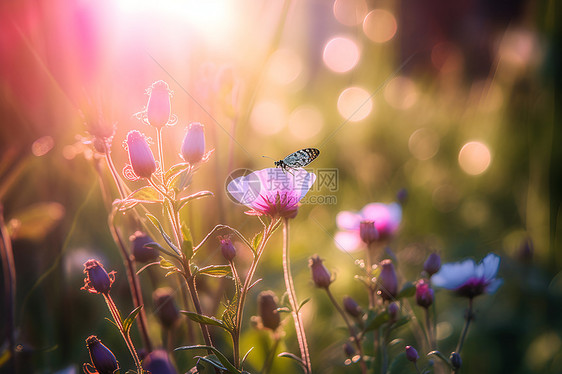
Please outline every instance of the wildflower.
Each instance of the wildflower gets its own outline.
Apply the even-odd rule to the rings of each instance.
[[[355,352],[356,352],[353,346],[348,342],[346,342],[343,347],[346,357],[351,357],[355,356]]]
[[[428,281],[424,279],[422,279],[417,282],[416,287],[416,291],[415,295],[416,299],[416,303],[420,306],[427,309],[433,303],[434,297],[434,292],[430,285]]]
[[[81,289],[87,290],[91,293],[99,293],[103,294],[108,295],[111,288],[111,286],[114,281],[114,270],[108,274],[101,263],[94,259],[90,259],[84,263],[84,273],[86,274],[86,278],[84,280],[85,284]]]
[[[259,294],[258,299],[258,313],[263,327],[270,329],[274,331],[280,326],[280,316],[277,309],[277,299],[275,295],[272,291],[264,291]]]
[[[229,236],[225,236],[223,237],[219,237],[219,239],[221,243],[221,251],[225,259],[230,262],[233,260],[236,255],[236,249],[233,244]]]
[[[141,231],[137,231],[129,237],[131,244],[132,248],[132,252],[134,256],[136,261],[140,263],[144,263],[158,260],[158,250],[146,246],[147,244],[154,243],[154,241],[151,237]]]
[[[456,352],[452,352],[449,359],[450,359],[451,364],[455,370],[459,370],[462,365],[462,361],[460,355]]]
[[[439,271],[431,278],[433,285],[455,291],[460,296],[472,298],[483,293],[494,293],[499,287],[503,283],[502,279],[496,278],[500,262],[500,257],[494,254],[490,253],[477,265],[471,258],[460,262],[444,264]]]
[[[235,179],[228,184],[227,189],[230,195],[238,202],[250,208],[246,213],[250,215],[267,215],[273,218],[293,218],[297,216],[299,203],[309,190],[316,179],[315,173],[309,173],[303,169],[297,169],[293,171],[295,175],[285,173],[281,170],[277,168],[266,168]]]
[[[360,307],[354,299],[349,296],[345,296],[343,300],[343,305],[346,312],[353,317],[356,318],[360,317],[362,314],[361,308]]]
[[[393,302],[391,302],[388,306],[387,311],[389,315],[390,321],[396,321],[398,316],[399,311],[399,307],[397,303]]]
[[[167,328],[171,328],[180,317],[179,312],[175,303],[173,296],[174,292],[170,288],[165,287],[156,289],[153,293],[153,302],[155,310],[155,313],[162,325]]]
[[[87,338],[86,342],[90,357],[91,361],[91,365],[96,369],[99,374],[112,374],[119,369],[119,365],[114,354],[95,336],[93,335]]]
[[[401,206],[397,203],[386,204],[380,203],[369,203],[359,212],[343,211],[339,213],[336,218],[337,227],[342,231],[337,232],[335,238],[336,243],[342,250],[349,251],[357,250],[361,246],[360,226],[362,221],[373,221],[376,229],[379,235],[377,240],[383,242],[389,240],[394,236],[398,229],[402,218],[402,211]]]
[[[368,245],[375,241],[379,239],[379,234],[375,226],[374,221],[361,221],[360,224],[359,230],[360,236],[362,241]]]
[[[204,126],[200,123],[191,123],[188,128],[182,143],[181,150],[181,157],[187,162],[192,165],[205,160],[205,147]]]
[[[410,346],[406,346],[405,349],[406,354],[406,358],[410,361],[415,363],[419,358],[418,352],[417,351],[414,347]]]
[[[430,276],[438,272],[441,267],[441,261],[440,256],[436,253],[431,253],[428,257],[424,263],[423,268],[426,273]]]
[[[332,282],[331,274],[326,267],[322,264],[323,260],[318,257],[320,256],[314,256],[309,259],[309,267],[311,268],[312,276],[313,281],[316,287],[323,288],[327,289]]]
[[[157,349],[148,354],[146,358],[144,359],[142,364],[143,368],[153,374],[176,374],[177,371],[172,364],[168,356],[167,352],[161,349]]]
[[[153,83],[151,87],[146,91],[149,93],[149,97],[146,110],[146,118],[149,124],[157,128],[161,128],[170,123],[171,109],[171,100],[172,92],[166,82],[160,80]]]
[[[133,130],[128,133],[126,143],[131,167],[134,175],[130,176],[126,175],[128,179],[150,178],[157,168],[154,156],[145,138],[139,131]]]
[[[396,296],[398,292],[398,282],[394,266],[391,260],[385,259],[380,263],[381,271],[377,281],[379,289],[378,294],[385,300],[393,300]]]

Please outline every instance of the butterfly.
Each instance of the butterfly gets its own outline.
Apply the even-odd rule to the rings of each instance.
[[[316,159],[320,153],[319,149],[313,148],[304,148],[288,155],[284,159],[274,162],[275,166],[280,168],[284,171],[288,171],[288,169],[293,169],[309,165],[312,161]]]

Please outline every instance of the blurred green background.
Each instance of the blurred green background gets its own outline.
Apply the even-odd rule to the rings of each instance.
[[[224,187],[228,175],[237,168],[255,169],[273,166],[263,155],[278,159],[302,147],[318,147],[322,154],[310,167],[338,170],[338,191],[319,189],[312,194],[337,196],[334,204],[304,204],[292,224],[293,267],[299,298],[312,297],[303,311],[315,370],[319,373],[345,373],[342,345],[347,335],[324,294],[312,286],[307,261],[316,252],[337,276],[332,291],[339,299],[349,293],[365,306],[367,297],[353,275],[360,252],[344,253],[334,244],[335,216],[340,210],[358,210],[373,201],[392,202],[401,188],[408,190],[400,233],[390,245],[398,260],[401,280],[415,280],[428,253],[438,251],[446,263],[470,256],[478,260],[491,251],[503,257],[499,275],[506,281],[497,294],[476,299],[477,317],[464,348],[462,373],[558,373],[562,364],[562,258],[559,221],[562,186],[560,167],[562,163],[559,92],[560,84],[560,25],[555,1],[373,1],[357,0],[269,1],[117,0],[113,1],[59,0],[48,2],[2,1],[0,15],[0,199],[13,242],[17,285],[15,311],[16,338],[25,372],[79,372],[88,358],[84,339],[94,333],[115,352],[123,366],[133,367],[121,338],[104,318],[109,316],[101,297],[81,291],[83,263],[93,256],[118,273],[113,293],[122,312],[133,309],[122,260],[107,228],[107,216],[94,164],[109,178],[107,169],[81,140],[87,136],[83,113],[99,112],[105,123],[117,125],[111,152],[120,171],[128,161],[122,143],[128,130],[138,129],[155,140],[155,132],[134,117],[147,103],[146,89],[156,80],[165,80],[173,91],[172,112],[180,118],[176,127],[164,129],[166,166],[179,161],[179,148],[187,123],[205,123],[208,147],[216,149],[211,159],[195,176],[191,190],[211,189],[216,197],[194,202],[184,215],[198,243],[218,222],[232,225],[251,238],[261,225],[227,198]],[[256,294],[269,288],[282,295],[281,233],[275,235],[256,274],[264,279],[248,298],[242,352],[256,345],[248,363],[258,369],[269,337],[251,327],[249,317],[256,314]],[[461,330],[465,303],[439,290],[437,309],[442,323],[439,345],[445,353],[453,350]],[[140,274],[148,312],[154,287],[174,284],[160,270]],[[196,260],[200,264],[223,263],[217,242],[210,241]],[[286,324],[285,350],[298,351],[290,323]],[[150,312],[151,337],[162,345],[161,330]],[[276,359],[274,373],[296,370],[292,363]],[[185,345],[187,332],[179,329],[174,346]],[[407,344],[416,345],[407,327],[400,332]],[[187,371],[188,352],[174,355]],[[239,254],[240,267],[248,266],[249,254]],[[5,323],[0,332],[4,350],[8,329]],[[7,302],[3,297],[0,320],[5,321]],[[209,282],[208,289],[215,290],[221,282]],[[529,239],[533,247],[528,252],[522,246]],[[219,345],[229,348],[217,330]],[[142,186],[142,182],[130,182],[131,190]]]

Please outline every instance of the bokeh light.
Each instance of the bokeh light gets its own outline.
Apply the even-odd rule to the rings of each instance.
[[[333,12],[336,20],[342,24],[348,26],[354,26],[359,24],[362,22],[368,11],[368,7],[365,0],[335,0],[333,8]]]
[[[383,9],[375,9],[368,13],[363,22],[363,30],[366,36],[375,43],[383,43],[387,42],[393,38],[397,31],[397,21],[392,13]]]
[[[362,88],[358,87],[350,87],[346,89],[339,95],[337,105],[338,111],[344,119],[352,122],[356,122],[362,120],[368,116],[373,109],[373,101],[369,92]]]
[[[280,85],[288,85],[296,80],[302,72],[303,68],[303,64],[301,59],[295,51],[287,48],[283,48],[276,51],[271,57],[269,61],[267,74],[270,81],[274,82]]]
[[[50,136],[44,136],[34,141],[31,148],[33,154],[38,157],[43,156],[49,152],[54,146],[54,139]]]
[[[323,54],[323,60],[327,67],[333,71],[338,73],[342,73],[352,70],[357,64],[360,57],[360,52],[357,43],[351,39],[346,37],[335,37],[326,43]]]
[[[439,137],[432,129],[422,128],[415,131],[410,137],[408,143],[408,147],[412,155],[416,158],[420,160],[427,160],[435,156],[439,149],[440,143]]]
[[[312,138],[320,132],[324,125],[324,119],[321,112],[317,107],[310,105],[303,105],[296,108],[290,115],[288,125],[290,133],[296,138],[302,140],[306,140]]]
[[[386,86],[384,92],[384,96],[389,105],[396,109],[403,110],[409,109],[415,104],[418,99],[418,93],[415,84],[411,78],[400,76],[392,79]]]
[[[476,141],[472,141],[465,144],[461,149],[458,156],[458,162],[463,171],[470,175],[478,175],[487,170],[491,162],[491,153],[488,147],[481,142]]]
[[[285,126],[287,119],[287,112],[285,106],[278,101],[272,100],[264,100],[257,102],[253,109],[250,119],[251,124],[253,129],[259,133],[265,135],[272,135],[281,131]]]

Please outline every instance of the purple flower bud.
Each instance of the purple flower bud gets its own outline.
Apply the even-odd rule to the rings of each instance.
[[[389,315],[390,319],[390,321],[396,321],[398,316],[399,310],[399,306],[394,302],[393,302],[388,305],[387,311]]]
[[[151,237],[141,231],[137,231],[129,237],[131,244],[132,248],[132,252],[137,262],[142,263],[150,262],[158,260],[158,250],[145,246],[150,243],[154,243],[154,241]]]
[[[424,263],[423,268],[428,274],[430,276],[431,276],[439,271],[441,267],[441,259],[438,253],[431,253],[428,257]]]
[[[459,354],[455,352],[452,352],[450,356],[451,365],[452,365],[455,370],[459,370],[462,365],[462,361],[461,358]]]
[[[378,293],[385,300],[393,300],[396,296],[398,292],[398,282],[396,273],[392,261],[389,259],[385,259],[380,263],[381,271],[377,281],[379,290]]]
[[[279,327],[280,323],[280,316],[277,310],[277,299],[275,295],[272,291],[264,291],[259,294],[258,299],[258,313],[262,323],[263,327],[270,329],[274,331]]]
[[[397,193],[396,195],[397,199],[400,204],[404,204],[406,201],[408,197],[408,190],[405,188],[401,188]]]
[[[92,364],[99,374],[113,374],[115,370],[119,369],[119,365],[114,354],[103,344],[101,342],[96,336],[92,335],[86,339],[86,342]]]
[[[204,126],[200,123],[191,123],[188,128],[181,147],[181,155],[184,160],[192,165],[202,161],[205,155],[205,147]]]
[[[231,240],[229,236],[222,236],[224,237],[219,237],[219,239],[221,243],[221,251],[225,259],[230,262],[235,258],[236,254],[236,249]]]
[[[161,349],[157,349],[148,354],[142,363],[143,368],[153,374],[177,374],[177,371],[172,364],[169,359],[167,352]]]
[[[534,252],[534,247],[531,238],[527,237],[521,243],[517,254],[520,261],[528,263],[532,261]]]
[[[180,318],[179,312],[176,305],[173,296],[173,292],[171,288],[157,288],[153,293],[153,302],[155,310],[155,313],[162,325],[167,328],[171,328],[176,322]]]
[[[362,314],[361,308],[360,307],[354,299],[349,296],[345,296],[343,300],[343,305],[346,312],[350,315],[355,318],[359,318]]]
[[[332,282],[331,275],[327,268],[322,264],[323,260],[316,255],[310,258],[309,263],[309,267],[311,268],[313,281],[316,287],[323,288],[328,288]]]
[[[432,305],[434,298],[434,292],[430,285],[428,281],[424,279],[420,279],[416,285],[416,294],[415,292],[416,299],[416,303],[420,306],[427,309],[428,307]]]
[[[410,346],[406,346],[405,349],[406,354],[406,358],[410,361],[415,363],[418,360],[419,356],[417,351],[414,347]]]
[[[368,221],[361,221],[360,224],[360,230],[359,228],[360,236],[361,238],[364,243],[369,244],[378,240],[379,239],[379,235],[378,231],[375,226],[374,221],[370,221],[366,220]]]
[[[84,280],[84,285],[81,289],[87,290],[91,293],[95,293],[108,294],[114,281],[114,271],[108,274],[101,263],[94,259],[90,259],[84,263],[84,274],[86,274],[86,278]]]
[[[346,342],[343,347],[345,355],[350,358],[351,357],[355,356],[355,352],[356,352],[353,346],[348,342]]]
[[[138,178],[150,178],[152,174],[156,171],[156,163],[152,152],[145,138],[139,131],[133,130],[128,133],[126,141],[129,155],[129,158],[133,171]]]
[[[168,124],[171,113],[171,91],[167,83],[161,80],[153,83],[149,90],[150,94],[146,111],[148,121],[153,127],[160,128]]]

